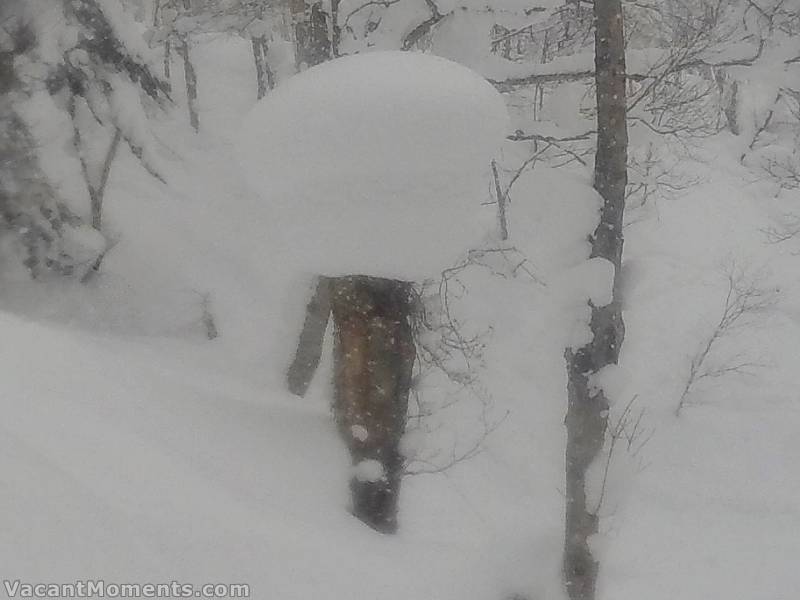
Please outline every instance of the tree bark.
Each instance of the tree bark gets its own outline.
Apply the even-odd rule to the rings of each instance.
[[[163,75],[165,82],[169,86],[171,92],[171,42],[168,38],[164,43]]]
[[[398,502],[404,464],[399,445],[406,426],[409,395],[416,353],[411,325],[412,297],[411,283],[361,275],[331,278],[320,277],[314,294],[307,307],[306,318],[294,360],[287,374],[288,389],[299,395],[304,394],[319,363],[323,338],[329,315],[334,319],[334,415],[338,430],[350,453],[354,470],[350,483],[353,515],[380,533],[394,533],[397,529]],[[338,31],[335,23],[328,27],[328,17],[319,1],[309,5],[303,0],[291,0],[290,8],[295,29],[295,57],[298,70],[325,62],[336,54]],[[338,13],[338,2],[334,2],[331,12]]]
[[[594,340],[578,350],[567,349],[565,353],[568,377],[568,407],[565,423],[567,431],[565,547],[563,561],[563,573],[567,591],[571,600],[594,600],[599,564],[591,552],[588,539],[598,531],[598,506],[590,506],[587,501],[586,477],[588,469],[603,447],[607,425],[609,403],[604,391],[588,385],[590,376],[611,364],[617,363],[625,331],[620,301],[620,279],[623,244],[623,219],[627,178],[627,146],[624,32],[621,0],[595,0],[595,68],[598,132],[594,179],[594,186],[603,199],[600,222],[592,237],[592,257],[605,258],[615,266],[613,301],[604,307],[593,306],[590,325]]]
[[[740,135],[741,131],[738,120],[739,87],[738,81],[734,80],[729,84],[724,69],[713,69],[713,76],[717,85],[724,114],[729,128],[732,134],[736,135]]]
[[[304,396],[319,365],[322,353],[324,336],[329,319],[331,309],[330,300],[331,279],[321,276],[317,278],[312,297],[307,305],[305,318],[294,359],[287,372],[287,385],[290,392],[299,396]]]
[[[199,130],[199,116],[197,108],[197,79],[196,72],[190,58],[188,36],[182,35],[179,40],[178,48],[177,49],[182,58],[184,67],[185,83],[187,99],[187,105],[191,127],[197,132]]]
[[[293,0],[290,5],[295,31],[295,59],[297,71],[314,66],[331,59],[333,55],[333,47],[328,26],[328,16],[324,11],[319,1],[308,4],[303,0]]]
[[[331,279],[330,298],[335,330],[335,347],[334,351],[335,381],[334,413],[338,429],[350,452],[355,471],[350,483],[353,515],[381,533],[394,533],[397,528],[398,500],[404,465],[399,446],[406,424],[409,393],[416,354],[410,321],[411,309],[411,286],[407,282],[363,276],[349,276]],[[368,465],[368,460],[372,466],[380,465],[380,473],[366,476],[361,468]]]
[[[196,71],[190,57],[190,52],[189,37],[187,33],[180,33],[178,40],[178,53],[181,55],[184,67],[185,83],[187,98],[187,104],[191,127],[197,132],[199,131],[199,114],[197,108],[197,78]],[[183,7],[187,14],[191,11],[191,4],[190,0],[183,0]]]
[[[341,0],[331,0],[330,30],[331,52],[332,58],[340,57],[341,28],[339,25],[339,7]]]
[[[274,85],[274,75],[267,60],[268,44],[265,36],[251,38],[251,42],[256,72],[257,86],[257,99],[259,100],[266,96],[267,91],[273,89]]]

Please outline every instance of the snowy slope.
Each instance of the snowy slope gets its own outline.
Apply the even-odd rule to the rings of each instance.
[[[517,182],[510,212],[511,241],[528,259],[532,275],[500,276],[483,267],[468,268],[456,309],[475,331],[490,330],[480,382],[491,396],[490,417],[499,424],[478,455],[441,473],[409,476],[403,483],[399,535],[387,538],[369,530],[347,514],[348,456],[336,436],[328,408],[330,363],[324,362],[307,399],[285,393],[279,372],[289,359],[307,289],[282,289],[270,259],[277,252],[255,215],[266,209],[241,178],[232,138],[254,98],[247,44],[222,37],[209,39],[196,49],[203,131],[192,136],[178,111],[164,117],[156,132],[171,188],[146,177],[131,157],[121,157],[112,174],[106,218],[118,241],[93,286],[4,284],[0,290],[3,364],[0,523],[0,559],[4,577],[52,581],[94,578],[122,581],[248,582],[254,599],[409,600],[563,599],[559,578],[562,527],[565,388],[563,348],[585,336],[585,294],[576,282],[589,251],[585,236],[597,219],[597,199],[588,187],[588,174],[537,168]],[[636,394],[653,438],[644,448],[641,463],[621,458],[613,470],[598,548],[602,562],[600,599],[791,599],[800,585],[793,558],[800,555],[798,489],[792,466],[800,441],[800,400],[795,389],[800,327],[800,283],[791,249],[766,245],[761,230],[782,207],[745,184],[736,161],[727,161],[722,139],[702,185],[684,197],[644,209],[626,231],[629,283],[625,297],[627,332],[612,417]],[[750,378],[719,378],[699,388],[680,418],[673,415],[689,359],[717,314],[725,292],[718,266],[730,257],[769,269],[767,284],[780,287],[776,307],[729,341],[725,351],[752,350],[768,366]],[[479,438],[480,402],[463,397],[435,417],[423,445],[440,452],[436,461]],[[434,377],[421,385],[423,394],[444,406],[454,390]],[[202,322],[202,299],[206,295],[221,336],[208,342]]]
[[[797,374],[800,294],[796,248],[770,245],[764,233],[773,218],[789,209],[796,198],[773,199],[741,169],[728,150],[734,145],[725,133],[705,150],[711,158],[703,167],[703,182],[681,198],[659,204],[656,215],[627,229],[626,253],[630,261],[631,285],[625,300],[628,335],[621,360],[631,379],[623,394],[639,393],[654,435],[644,450],[642,470],[625,489],[617,507],[609,507],[606,569],[601,577],[602,597],[625,599],[643,596],[686,599],[727,598],[778,600],[796,598],[800,577],[791,558],[800,555],[800,503],[795,461],[800,421],[800,397],[796,388]],[[731,263],[760,281],[759,287],[774,298],[774,305],[731,333],[710,358],[713,365],[725,366],[740,357],[760,365],[749,375],[734,374],[702,382],[677,420],[673,414],[693,355],[719,319],[725,303],[727,269]]]
[[[367,529],[347,513],[349,458],[337,438],[328,409],[330,365],[323,365],[309,398],[297,399],[285,392],[280,372],[290,356],[307,289],[286,290],[269,259],[278,252],[257,217],[269,208],[249,191],[236,164],[231,138],[238,120],[250,106],[248,47],[222,39],[197,48],[205,130],[195,139],[177,111],[156,131],[171,190],[144,176],[133,159],[123,155],[113,171],[106,218],[118,242],[104,263],[104,273],[88,288],[55,283],[38,286],[17,283],[3,288],[3,325],[7,337],[4,409],[8,422],[3,457],[10,493],[4,497],[7,534],[0,553],[6,571],[23,580],[93,578],[122,581],[248,582],[256,598],[488,598],[535,591],[542,597],[559,597],[558,558],[560,527],[562,349],[574,307],[563,308],[531,277],[505,280],[480,267],[463,275],[476,286],[463,307],[476,329],[494,328],[483,384],[492,392],[491,420],[503,421],[478,456],[441,474],[415,474],[404,482],[400,535],[387,539]],[[582,235],[597,216],[595,196],[581,183],[570,212],[560,215],[561,203],[535,209],[559,221],[555,252],[538,267],[555,274],[583,260],[588,249]],[[427,457],[447,463],[448,452],[479,439],[479,404],[469,397],[439,416],[444,428],[422,442]],[[208,298],[221,337],[206,341],[201,320],[203,295]],[[424,393],[446,405],[454,390],[433,378]],[[525,356],[540,344],[549,348],[533,371]],[[516,317],[531,304],[540,308],[522,328]],[[504,297],[504,311],[497,312],[497,295]]]

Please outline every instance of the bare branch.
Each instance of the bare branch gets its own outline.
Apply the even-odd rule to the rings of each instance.
[[[634,395],[625,406],[619,416],[614,420],[609,422],[606,432],[607,440],[603,473],[597,502],[592,514],[599,514],[605,499],[610,471],[615,455],[621,444],[625,446],[624,450],[631,456],[638,459],[644,447],[653,437],[656,430],[645,428],[644,424],[645,408],[640,408],[634,415],[634,408],[639,399],[638,395]]]
[[[677,417],[685,407],[696,402],[692,401],[691,395],[698,383],[706,378],[717,378],[731,374],[751,374],[754,370],[765,366],[739,355],[728,357],[715,366],[710,366],[710,360],[722,340],[730,335],[739,327],[743,325],[753,316],[764,312],[775,303],[775,291],[761,286],[760,276],[749,274],[733,262],[728,267],[726,273],[727,288],[722,313],[713,329],[707,336],[691,359],[685,383],[675,410]]]
[[[389,7],[402,1],[403,0],[370,0],[350,11],[346,16],[342,24],[342,27],[348,27],[351,18],[363,10],[373,6],[378,6]]]

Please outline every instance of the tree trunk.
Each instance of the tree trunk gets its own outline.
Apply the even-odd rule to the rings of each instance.
[[[308,4],[303,0],[293,0],[291,8],[295,31],[295,54],[296,67],[298,71],[320,64],[332,58],[332,46],[328,24],[328,16],[322,8],[321,1]]]
[[[257,99],[260,100],[266,95],[267,91],[273,89],[274,85],[274,75],[268,64],[267,58],[268,46],[265,36],[251,38],[251,42],[256,72],[257,84]]]
[[[724,114],[730,131],[735,135],[740,135],[741,131],[738,120],[739,87],[738,81],[734,80],[729,84],[724,69],[718,68],[713,70],[713,76],[717,85]]]
[[[599,564],[592,554],[588,539],[598,531],[598,507],[587,504],[586,472],[603,447],[607,423],[609,403],[603,390],[589,385],[589,377],[608,365],[617,363],[624,333],[619,291],[623,242],[623,221],[625,190],[627,183],[627,147],[624,33],[621,0],[596,0],[594,4],[596,88],[598,131],[594,178],[594,187],[604,199],[600,222],[592,238],[592,257],[603,257],[615,266],[614,292],[612,303],[601,307],[593,306],[590,325],[594,340],[578,350],[567,349],[565,353],[568,376],[568,408],[565,423],[567,429],[565,550],[563,560],[563,572],[566,588],[571,600],[594,600]]]
[[[197,79],[196,72],[190,58],[188,36],[186,35],[181,35],[177,49],[183,60],[188,111],[191,126],[196,132],[199,131],[199,116],[197,108]]]
[[[0,51],[0,96],[3,96],[12,90],[15,84],[14,61],[14,53],[10,51]],[[0,98],[0,101],[6,102],[6,98]]]
[[[182,58],[184,67],[185,83],[187,98],[187,104],[191,126],[196,132],[199,131],[199,116],[197,108],[197,75],[190,57],[189,37],[187,33],[180,33],[178,40],[178,52]],[[191,0],[183,0],[183,9],[188,14],[191,10]]]
[[[316,282],[313,295],[306,308],[306,315],[294,359],[287,372],[287,385],[290,392],[301,397],[305,395],[315,372],[319,365],[322,352],[324,335],[328,324],[331,309],[330,300],[330,290],[331,282],[330,278],[319,276]]]
[[[385,533],[396,532],[399,491],[404,465],[399,446],[406,424],[409,393],[416,354],[410,321],[411,307],[411,285],[406,282],[363,276],[349,276],[331,279],[330,298],[335,330],[335,387],[334,414],[339,431],[348,446],[354,467],[354,474],[350,482],[353,514],[375,530]]]
[[[251,42],[256,72],[257,88],[257,99],[260,100],[266,95],[267,87],[266,81],[265,64],[265,58],[262,49],[260,38],[252,37]]]
[[[91,210],[92,218],[92,227],[98,231],[102,231],[102,216],[103,202],[106,188],[110,174],[111,168],[115,159],[122,135],[119,128],[115,128],[110,145],[105,157],[101,170],[99,183],[93,194]]]
[[[319,277],[316,291],[307,308],[305,322],[294,361],[287,374],[288,389],[301,395],[306,391],[320,358],[324,333],[330,311],[334,325],[334,415],[338,430],[349,450],[354,470],[350,483],[353,515],[381,533],[394,533],[397,529],[398,502],[404,463],[399,447],[407,422],[408,399],[416,354],[410,319],[412,308],[411,283],[362,275],[332,278]],[[337,27],[328,28],[328,16],[322,9],[322,3],[306,4],[304,0],[293,0],[290,4],[295,31],[296,62],[298,70],[316,65],[331,59],[335,52],[331,37],[338,39]],[[339,11],[337,1],[332,11]]]
[[[171,92],[171,42],[168,38],[164,43],[163,75],[166,83],[169,85]]]
[[[331,50],[331,54],[333,58],[339,57],[340,55],[341,29],[339,25],[339,7],[341,0],[331,0],[330,30]]]

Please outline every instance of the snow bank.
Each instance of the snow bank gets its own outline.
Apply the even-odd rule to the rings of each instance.
[[[444,59],[420,54],[396,52],[376,52],[334,60],[295,76],[275,90],[246,116],[238,144],[244,174],[266,203],[263,219],[270,236],[291,253],[291,262],[301,270],[331,275],[368,274],[413,280],[432,275],[455,260],[464,250],[481,242],[495,212],[480,205],[489,197],[489,164],[504,135],[508,117],[502,97],[476,73]]]

